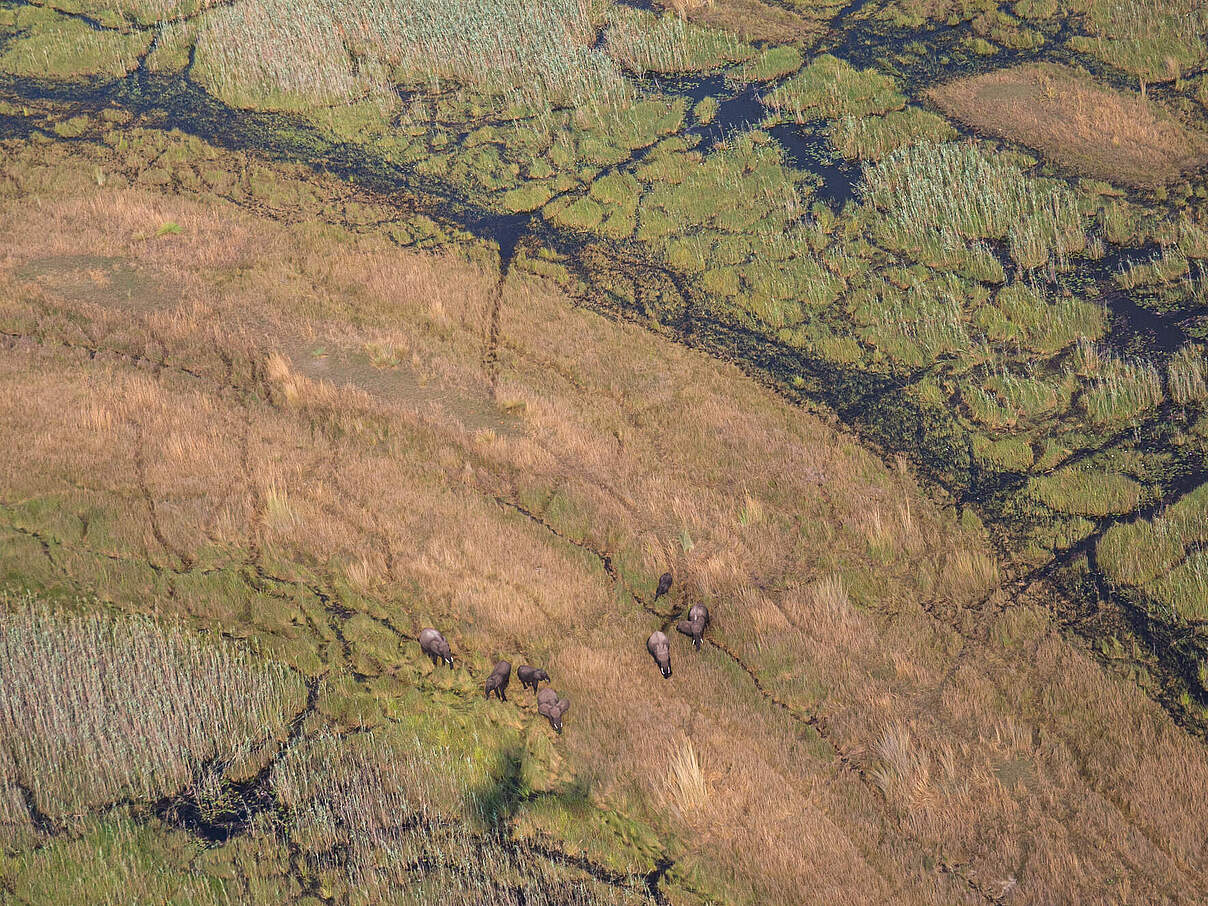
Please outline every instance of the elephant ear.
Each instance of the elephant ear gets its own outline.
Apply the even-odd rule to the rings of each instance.
[[[685,635],[691,636],[694,632],[694,622],[687,620],[680,620],[677,625],[677,631]]]
[[[570,705],[569,699],[564,698],[559,701],[559,717],[566,714],[569,709]]]

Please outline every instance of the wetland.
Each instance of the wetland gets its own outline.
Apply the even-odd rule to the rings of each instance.
[[[1203,828],[1208,700],[1208,16],[1195,1],[1103,0],[614,3],[603,0],[0,0],[0,298],[5,436],[14,452],[0,477],[1,645],[36,638],[44,659],[5,662],[35,694],[9,702],[0,759],[0,902],[63,903],[78,878],[96,875],[104,901],[195,901],[632,903],[1198,901],[1208,894]],[[71,700],[50,666],[81,650],[80,681],[179,705],[162,751],[131,753],[110,732],[139,718]],[[574,702],[561,737],[548,732],[532,701],[484,703],[479,682],[497,658],[539,658]],[[718,617],[699,657],[677,649],[675,683],[654,687],[641,641],[699,599]],[[442,625],[465,667],[432,671],[413,641],[421,626]],[[241,724],[200,677],[255,701]],[[121,645],[167,666],[121,677]],[[96,707],[95,724],[71,731],[61,713]],[[677,573],[670,601],[652,593],[665,567]],[[752,714],[762,730],[753,756],[740,750]],[[95,779],[65,793],[69,770]]]

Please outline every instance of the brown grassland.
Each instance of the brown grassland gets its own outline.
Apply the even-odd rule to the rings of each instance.
[[[980,130],[1027,145],[1074,170],[1135,185],[1156,185],[1208,160],[1208,136],[1187,127],[1140,93],[1119,91],[1099,83],[1090,76],[1069,67],[1048,63],[1029,64],[958,80],[931,89],[927,95],[947,113]]]
[[[514,684],[513,702],[488,705],[483,730],[517,719],[558,782],[588,781],[594,806],[650,823],[676,864],[667,893],[674,903],[1205,902],[1208,894],[1208,754],[1155,703],[1061,635],[1040,585],[1008,597],[982,535],[921,494],[905,468],[888,467],[820,415],[790,405],[737,370],[639,325],[613,321],[575,303],[517,265],[504,282],[483,248],[426,256],[327,224],[274,219],[210,196],[94,180],[89,153],[109,172],[118,165],[79,145],[70,164],[16,142],[0,151],[0,171],[23,159],[0,199],[0,434],[0,561],[6,581],[64,594],[93,594],[116,609],[156,613],[258,642],[269,654],[352,694],[321,703],[334,727],[406,720],[406,708],[434,709],[433,696],[476,702],[494,658],[544,663],[573,705],[557,738]],[[715,618],[702,653],[675,637],[672,680],[662,681],[644,649],[645,636],[695,599],[707,602]],[[460,663],[434,672],[410,639],[428,623],[444,627]],[[521,832],[561,834],[569,847],[594,844],[520,812]],[[669,600],[651,603],[656,577],[671,566],[677,579]],[[306,189],[331,198],[350,191],[312,176]],[[211,152],[234,173],[248,161]]]

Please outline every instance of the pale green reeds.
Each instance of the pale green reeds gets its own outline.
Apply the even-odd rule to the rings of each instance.
[[[1094,0],[1086,19],[1093,36],[1075,38],[1070,42],[1080,50],[1090,51],[1110,64],[1135,75],[1144,81],[1172,80],[1201,65],[1208,56],[1208,7],[1199,0]]]
[[[124,33],[112,30],[98,30],[81,21],[66,18],[37,24],[20,40],[12,42],[0,57],[0,72],[21,78],[121,77],[136,68],[139,57],[150,45],[151,37],[142,32]]]
[[[1055,511],[1075,515],[1100,517],[1131,512],[1142,499],[1142,485],[1125,475],[1090,467],[1090,469],[1067,469],[1052,475],[1035,476],[1029,479],[1026,493]]]
[[[745,60],[752,54],[752,48],[727,32],[690,24],[678,16],[669,14],[659,15],[619,5],[610,10],[605,40],[608,54],[629,71],[638,75],[695,71],[714,68],[721,64]]]
[[[1122,289],[1129,290],[1141,287],[1149,287],[1173,284],[1189,276],[1190,263],[1179,249],[1168,247],[1149,261],[1132,265],[1116,273],[1113,279]]]
[[[1150,519],[1116,525],[1106,532],[1097,549],[1098,561],[1108,578],[1115,584],[1141,589],[1178,619],[1203,619],[1208,616],[1208,561],[1203,546],[1208,543],[1208,483],[1195,489]]]
[[[1167,367],[1167,377],[1170,394],[1173,401],[1183,406],[1198,402],[1208,397],[1208,361],[1206,361],[1204,347],[1198,344],[1187,344],[1179,349],[1171,358]]]
[[[233,906],[238,900],[222,880],[185,864],[189,853],[189,842],[121,813],[83,820],[73,834],[58,836],[42,846],[21,852],[0,864],[0,881],[8,891],[20,891],[20,896],[10,902],[27,906],[140,906],[159,904],[174,906]],[[288,883],[277,887],[265,878],[262,889],[269,898],[258,902],[288,902],[292,895]],[[10,901],[4,893],[0,896],[5,903]]]
[[[897,149],[878,163],[864,167],[864,195],[884,216],[877,235],[894,247],[921,247],[934,242],[955,244],[977,239],[1005,239],[1012,259],[1022,268],[1034,269],[1065,258],[1086,248],[1085,228],[1075,194],[1062,183],[1028,176],[1011,163],[984,154],[971,143],[925,143]]]
[[[618,66],[595,44],[595,30],[584,0],[260,0],[252,4],[222,9],[209,15],[198,42],[198,72],[211,88],[230,101],[248,105],[267,102],[333,103],[369,96],[391,103],[393,82],[416,84],[439,93],[449,82],[503,97],[505,103],[540,111],[552,104],[610,107],[630,96]]]
[[[1107,315],[1103,306],[1067,296],[1050,299],[1040,285],[1033,281],[1011,283],[997,292],[993,306],[981,307],[974,319],[985,332],[988,339],[998,342],[1014,343],[1021,349],[1048,355],[1061,351],[1078,341],[1099,339],[1106,327]]]
[[[865,342],[875,345],[893,360],[914,367],[930,364],[944,354],[966,350],[971,343],[963,309],[964,293],[960,280],[948,275],[936,281],[912,280],[904,293],[885,283],[854,313],[870,324],[863,332]]]
[[[1153,363],[1138,359],[1126,359],[1113,355],[1088,350],[1089,344],[1081,343],[1075,360],[1094,363],[1089,369],[1092,373],[1091,382],[1082,396],[1082,406],[1093,423],[1100,425],[1129,420],[1159,405],[1165,398],[1161,373]]]
[[[99,613],[79,615],[53,609],[32,600],[5,600],[0,623],[0,745],[8,754],[8,770],[29,790],[41,811],[53,818],[79,814],[119,799],[151,800],[186,789],[203,764],[232,760],[255,745],[282,735],[289,719],[301,709],[306,695],[301,679],[289,669],[263,660],[238,645],[212,643],[182,628],[143,617],[120,617]]]
[[[769,106],[799,122],[883,113],[904,107],[907,99],[897,89],[893,79],[873,69],[857,70],[845,61],[829,54],[822,54],[804,69],[770,93],[764,100]]]
[[[859,116],[845,116],[832,123],[829,128],[829,137],[836,150],[846,158],[876,161],[890,152],[904,146],[924,141],[935,143],[949,141],[957,137],[955,129],[942,117],[917,107],[908,107],[899,111],[891,111],[883,115]]]

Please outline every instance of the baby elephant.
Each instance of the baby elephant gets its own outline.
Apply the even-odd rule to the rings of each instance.
[[[650,635],[647,644],[648,651],[659,667],[664,678],[670,678],[672,674],[670,659],[669,641],[664,633],[660,631],[656,631]]]
[[[665,572],[660,578],[656,590],[654,600],[657,601],[659,597],[667,593],[670,589],[673,582],[673,576],[671,572]]]
[[[440,632],[433,628],[425,628],[420,633],[418,638],[422,651],[430,657],[434,666],[437,666],[442,659],[451,669],[453,665],[453,660],[449,644]]]
[[[492,691],[502,701],[506,701],[506,689],[510,680],[511,666],[508,661],[500,661],[495,666],[485,683],[486,698],[490,698]]]
[[[523,688],[531,687],[535,693],[541,681],[549,681],[550,677],[545,670],[526,665],[522,665],[517,670]]]
[[[703,634],[710,620],[710,616],[707,607],[702,604],[696,604],[689,610],[689,619],[678,621],[677,630],[681,633],[692,638],[695,649],[700,650]]]
[[[540,714],[548,719],[552,728],[558,733],[562,733],[562,717],[568,711],[570,704],[568,699],[559,697],[555,691],[548,687],[541,690],[537,693],[538,710]]]

